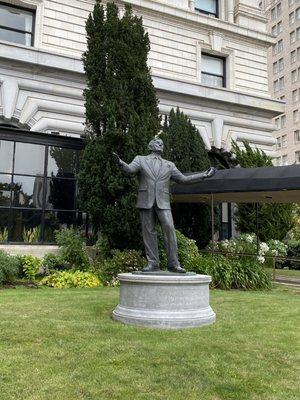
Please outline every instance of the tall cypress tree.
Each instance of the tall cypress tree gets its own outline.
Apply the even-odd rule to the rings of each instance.
[[[93,11],[88,18],[86,26],[87,36],[87,51],[82,55],[87,79],[87,88],[84,93],[85,99],[87,131],[86,144],[81,163],[81,167],[78,178],[80,191],[79,196],[81,208],[91,215],[95,231],[101,232],[107,236],[111,246],[115,248],[140,248],[141,239],[138,214],[135,210],[136,192],[136,182],[134,178],[125,176],[112,159],[112,151],[117,152],[123,160],[129,162],[138,154],[146,154],[148,142],[158,133],[160,126],[158,103],[147,63],[147,59],[150,48],[149,39],[143,28],[142,19],[133,15],[130,6],[126,6],[124,15],[120,18],[117,6],[113,3],[107,3],[105,11],[101,1],[97,1]]]
[[[161,137],[164,141],[165,145],[165,157],[175,163],[179,170],[186,173],[206,170],[211,165],[206,151],[204,143],[199,133],[196,128],[187,117],[178,107],[177,110],[172,109],[168,117],[165,121],[163,131]],[[195,239],[199,247],[205,247],[208,243],[211,237],[211,215],[209,206],[202,204],[191,204],[173,203],[172,207],[175,226],[184,234],[189,237]]]
[[[243,233],[249,233],[256,232],[256,212],[258,212],[259,230],[258,235],[261,240],[266,241],[270,239],[275,239],[282,240],[286,237],[287,233],[293,226],[293,204],[282,204],[278,203],[274,204],[266,203],[258,205],[256,211],[256,205],[252,203],[242,203],[237,206],[235,218],[238,230]],[[244,148],[240,148],[237,143],[233,141],[232,144],[232,149],[236,157],[237,162],[241,167],[246,168],[269,167],[273,166],[272,159],[261,150],[251,148],[250,144],[246,141],[243,142]]]

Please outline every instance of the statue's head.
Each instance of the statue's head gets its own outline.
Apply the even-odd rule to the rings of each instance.
[[[148,148],[151,152],[162,153],[163,153],[164,148],[164,144],[162,140],[160,138],[156,138],[152,140],[151,140],[148,146]]]

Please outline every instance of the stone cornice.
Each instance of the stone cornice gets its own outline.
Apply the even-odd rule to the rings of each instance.
[[[236,105],[243,108],[248,108],[258,109],[268,114],[270,118],[278,115],[284,112],[284,103],[280,101],[227,89],[205,86],[200,84],[187,82],[155,75],[152,75],[155,88],[159,91],[176,93],[185,96],[192,96],[207,101],[212,101],[225,104],[229,107]],[[83,65],[80,58],[65,56],[19,45],[16,45],[8,43],[0,42],[0,60],[8,61],[11,66],[12,62],[21,69],[24,69],[24,65],[28,67],[34,66],[36,72],[41,69],[41,75],[45,71],[52,72],[56,70],[61,72],[66,77],[71,74],[76,74],[83,83],[85,79]],[[1,67],[5,67],[5,62],[3,62]]]
[[[212,17],[193,12],[192,10],[175,7],[168,4],[159,3],[154,0],[118,0],[117,4],[131,4],[135,9],[139,9],[148,13],[163,14],[174,19],[183,20],[188,24],[193,26],[202,27],[206,29],[214,29],[223,31],[234,36],[242,36],[246,39],[251,39],[257,42],[262,42],[269,47],[277,41],[270,34],[243,27],[236,24]]]

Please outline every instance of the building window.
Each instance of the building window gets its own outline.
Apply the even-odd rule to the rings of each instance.
[[[294,31],[290,32],[290,42],[291,44],[295,43],[296,39],[296,33],[297,32]]]
[[[282,58],[278,60],[279,70],[279,71],[283,71],[284,67],[284,59]]]
[[[295,12],[296,18],[297,22],[298,21],[300,20],[300,7],[298,8],[297,8]]]
[[[32,10],[22,8],[11,5],[0,3],[0,40],[2,40],[28,46],[33,46],[34,42],[34,30],[35,12]]]
[[[82,142],[77,139],[65,138],[56,138],[52,135],[35,136],[27,132],[21,132],[15,131],[11,132],[1,131],[0,136],[0,230],[8,228],[8,242],[23,242],[27,231],[35,229],[36,233],[33,243],[54,242],[54,231],[63,227],[84,225],[83,215],[78,209],[76,175],[78,171],[80,152],[83,146]]]
[[[273,50],[273,54],[275,55],[279,53],[283,50],[283,39],[281,39],[274,45]]]
[[[295,154],[295,161],[298,165],[300,162],[300,151],[296,151]]]
[[[195,10],[201,13],[202,13],[216,17],[218,17],[218,0],[195,0]]]
[[[299,102],[299,89],[296,89],[292,91],[292,100],[294,104]]]
[[[288,147],[287,146],[287,135],[283,135],[282,138],[282,148]]]
[[[279,89],[279,82],[278,78],[275,82],[274,80],[273,86],[274,92],[277,92]]]
[[[282,148],[282,144],[281,137],[278,137],[276,143],[276,149],[279,150]]]
[[[276,11],[276,7],[275,7],[271,9],[271,19],[272,21],[276,19],[277,18]]]
[[[282,166],[284,166],[288,165],[288,159],[287,155],[283,155],[282,158]]]
[[[284,88],[284,77],[280,77],[282,78],[279,78],[279,90],[285,89]]]
[[[296,40],[299,40],[300,38],[300,27],[296,29]]]
[[[299,113],[298,109],[296,110],[294,110],[293,113],[293,122],[295,123],[299,122]]]
[[[294,4],[295,0],[288,0],[288,5],[291,6]]]
[[[289,23],[290,25],[294,24],[295,20],[295,13],[293,12],[289,14]]]
[[[298,51],[294,50],[290,53],[290,58],[291,64],[295,63],[297,60],[297,52]]]
[[[225,87],[225,59],[221,57],[212,56],[207,54],[202,53],[201,62],[201,83],[205,85],[220,87]]]
[[[295,132],[294,130],[294,137],[295,143],[299,143],[300,141],[300,130],[296,130]]]
[[[280,124],[281,128],[282,129],[286,127],[286,115],[282,115],[281,118],[281,126]]]

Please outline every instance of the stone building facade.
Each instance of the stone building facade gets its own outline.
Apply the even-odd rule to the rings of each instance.
[[[277,42],[267,31],[265,14],[259,9],[259,0],[118,0],[121,10],[125,3],[131,3],[135,13],[143,16],[144,25],[150,36],[151,48],[149,60],[162,114],[167,114],[171,108],[179,106],[191,119],[198,129],[207,148],[230,148],[232,139],[239,141],[245,139],[273,156],[275,140],[272,134],[275,127],[271,120],[284,112],[284,103],[271,97],[268,87],[267,48]],[[85,84],[81,55],[86,46],[85,22],[94,4],[94,0],[0,0],[0,138],[3,154],[7,155],[8,138],[17,135],[15,141],[28,142],[43,146],[45,169],[31,168],[27,174],[35,181],[30,187],[38,187],[37,182],[43,174],[44,184],[41,205],[31,204],[31,208],[41,209],[41,221],[45,221],[48,210],[54,219],[63,219],[64,206],[58,212],[56,205],[47,206],[48,179],[47,166],[55,164],[52,147],[67,146],[58,139],[70,135],[69,144],[84,132],[84,107],[82,94]],[[9,220],[10,226],[15,226],[14,217],[15,208],[23,208],[35,194],[21,195],[23,200],[15,203],[13,192],[17,186],[13,175],[18,171],[0,165],[0,196],[7,199],[0,204],[0,221]],[[22,154],[32,160],[31,151],[39,152],[37,148],[17,152],[20,145],[15,144],[11,154],[14,161]],[[19,215],[19,239],[23,229],[26,225],[24,213]],[[55,175],[58,169],[57,165],[50,174]],[[74,205],[72,211],[75,217],[77,211]],[[50,136],[52,144],[46,144]]]
[[[276,140],[276,156],[274,161],[276,165],[284,165],[300,163],[300,0],[266,0],[264,4],[268,21],[268,30],[276,39],[276,43],[268,51],[268,70],[270,90],[273,97],[277,99],[284,100],[286,104],[285,112],[274,120],[277,130],[273,133]]]

